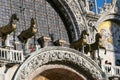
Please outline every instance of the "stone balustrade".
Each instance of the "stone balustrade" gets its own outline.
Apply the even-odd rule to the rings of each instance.
[[[21,51],[10,49],[0,48],[0,64],[1,62],[4,63],[19,63],[23,62],[24,58],[23,51]],[[115,76],[120,77],[120,67],[118,66],[106,65],[102,65],[102,71],[106,73],[104,74],[107,74],[107,77],[110,77]],[[86,57],[82,56],[85,57],[81,60],[85,60],[84,59],[91,62],[92,63],[90,60],[89,61],[87,55]],[[70,50],[67,50],[71,52],[71,48]],[[0,75],[0,76],[4,76],[5,75]],[[52,51],[51,52],[52,54]]]
[[[120,67],[118,66],[105,65],[104,66],[103,64],[102,69],[107,75],[109,77],[113,76],[120,77]]]
[[[0,48],[0,62],[5,63],[19,63],[23,62],[24,58],[23,53],[23,51],[21,51],[9,49]]]

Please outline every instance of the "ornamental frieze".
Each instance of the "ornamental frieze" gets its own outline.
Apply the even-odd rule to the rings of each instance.
[[[14,79],[12,80],[28,80],[28,76],[31,74],[40,67],[46,64],[49,64],[50,61],[51,63],[56,61],[60,61],[60,62],[64,61],[64,63],[67,62],[72,62],[74,66],[74,64],[76,64],[80,67],[84,69],[85,70],[89,71],[92,76],[97,79],[103,79],[103,77],[105,77],[102,72],[99,68],[98,66],[97,68],[97,64],[96,64],[89,58],[88,58],[81,53],[77,51],[67,48],[55,47],[50,47],[42,49],[38,51],[37,51],[32,55],[21,65],[16,74]]]

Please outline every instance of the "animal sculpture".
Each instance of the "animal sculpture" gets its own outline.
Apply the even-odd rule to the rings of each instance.
[[[95,38],[95,42],[91,44],[86,44],[85,48],[84,46],[84,51],[87,55],[89,51],[90,53],[90,55],[93,60],[95,59],[95,52],[97,49],[98,51],[100,47],[101,48],[105,50],[105,53],[103,54],[106,54],[106,48],[101,44],[102,40],[102,37],[100,33],[96,33]],[[98,56],[99,58],[99,54],[98,52]]]
[[[12,14],[12,17],[11,15],[10,20],[8,24],[2,27],[0,27],[0,36],[2,39],[2,47],[7,45],[5,43],[8,33],[9,34],[13,32],[16,31],[17,26],[16,22],[17,23],[18,20],[19,22],[19,19],[17,15],[18,14]]]
[[[70,48],[73,48],[77,50],[82,49],[83,46],[87,44],[87,40],[86,36],[89,36],[88,32],[86,31],[88,30],[83,30],[81,33],[81,37],[76,41],[75,41],[70,44]]]
[[[30,38],[36,34],[38,30],[36,24],[36,19],[32,18],[31,19],[31,26],[27,29],[21,32],[18,36],[18,38],[21,43],[25,43],[26,44],[29,38]]]

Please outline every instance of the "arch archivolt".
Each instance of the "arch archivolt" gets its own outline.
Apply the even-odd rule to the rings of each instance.
[[[77,0],[63,0],[63,2],[59,0],[60,2],[64,3],[64,6],[70,9],[67,10],[72,10],[68,12],[71,12],[71,16],[73,13],[74,18],[75,17],[77,25],[78,23],[79,25],[82,20],[81,11],[80,12],[81,8],[80,10],[80,5],[79,5]]]
[[[81,9],[82,7],[81,3],[82,5],[81,1],[77,0],[59,0],[55,1],[57,0],[52,0],[56,8],[56,6],[58,6],[57,9],[59,9],[60,12],[64,14],[63,15],[62,18],[64,16],[66,20],[64,21],[68,24],[70,24],[66,27],[69,28],[70,33],[72,37],[72,41],[78,39],[79,36],[80,38],[80,34],[81,30],[85,29],[86,24],[85,23],[85,19],[86,19],[84,15],[83,16],[84,13],[82,12],[86,12],[82,10],[84,9]]]
[[[83,78],[82,79],[86,80],[86,78],[84,76],[73,69],[64,65],[57,64],[53,65],[49,64],[50,65],[43,65],[43,66],[36,69],[28,78],[28,80],[30,80],[34,79],[36,76],[41,75],[39,74],[45,71],[54,69],[55,72],[55,69],[61,69],[71,71],[73,73],[74,73],[79,76]],[[62,72],[63,72],[63,71],[62,70]],[[72,75],[71,74],[71,76],[72,76]]]
[[[106,14],[106,15],[99,17],[101,18],[97,21],[96,25],[97,29],[102,23],[103,22],[107,20],[116,20],[120,21],[120,16],[119,16],[116,14]]]
[[[54,65],[59,63],[56,62],[64,62],[60,65],[64,65],[64,63],[68,62],[69,62],[73,63],[70,65],[77,65],[81,68],[83,68],[83,69],[88,71],[92,76],[93,78],[103,80],[101,79],[105,78],[105,76],[103,72],[101,70],[96,63],[89,58],[77,51],[72,49],[67,48],[55,47],[49,47],[41,49],[40,50],[33,53],[32,54],[18,69],[16,73],[13,78],[13,80],[29,80],[28,77],[29,76],[33,73],[34,73],[34,71],[38,69],[44,65],[54,63]],[[68,66],[67,64],[66,66]],[[79,70],[78,72],[80,72]]]

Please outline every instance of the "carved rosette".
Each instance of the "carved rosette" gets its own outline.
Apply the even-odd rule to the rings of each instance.
[[[28,76],[31,74],[40,67],[46,64],[49,64],[49,62],[61,61],[61,62],[63,61],[67,62],[68,61],[73,63],[73,65],[76,64],[81,68],[83,68],[85,70],[91,72],[89,73],[93,75],[91,76],[99,80],[103,80],[105,77],[104,73],[101,70],[96,63],[92,61],[92,60],[81,53],[75,50],[67,48],[59,47],[48,47],[46,48],[40,49],[40,50],[33,53],[34,54],[30,56],[20,67],[14,76],[13,80],[28,80]]]

